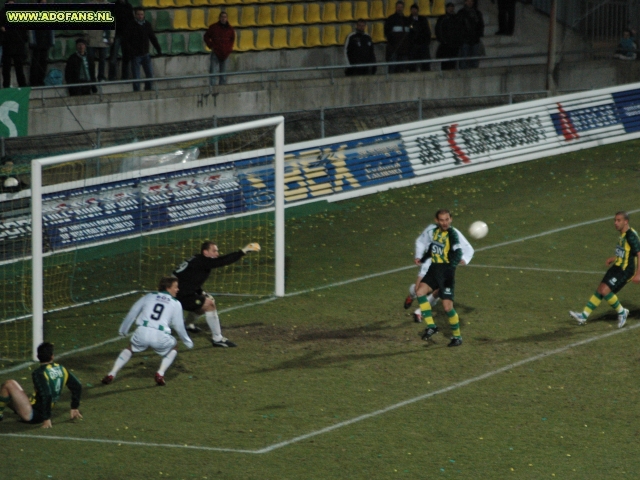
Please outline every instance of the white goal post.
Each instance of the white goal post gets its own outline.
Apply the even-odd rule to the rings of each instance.
[[[284,207],[285,200],[284,165],[284,117],[278,116],[249,122],[157,139],[93,150],[36,159],[31,162],[31,198],[32,232],[31,236],[32,260],[32,309],[33,321],[32,343],[33,359],[37,360],[36,354],[37,346],[43,342],[44,334],[44,258],[43,197],[51,188],[43,185],[43,168],[70,162],[124,154],[131,152],[194,141],[210,137],[219,137],[249,130],[269,127],[274,129],[273,140],[274,148],[261,151],[262,155],[273,156],[273,203],[268,210],[273,212],[273,254],[275,274],[274,283],[274,295],[280,297],[284,296],[285,290],[284,276],[285,266],[285,230]],[[222,158],[219,163],[230,162]]]

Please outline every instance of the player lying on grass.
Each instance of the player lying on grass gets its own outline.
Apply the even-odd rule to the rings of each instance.
[[[618,314],[618,328],[622,328],[626,323],[629,311],[621,305],[616,294],[630,281],[640,284],[640,271],[638,267],[640,260],[640,242],[637,232],[629,226],[629,216],[627,212],[621,211],[615,214],[614,221],[614,227],[621,234],[616,247],[615,256],[606,259],[606,265],[610,267],[595,292],[590,299],[582,312],[570,311],[571,317],[578,321],[579,325],[584,325],[592,311],[600,304],[603,297]]]
[[[72,393],[70,416],[72,420],[83,418],[78,409],[82,390],[81,384],[77,378],[64,367],[54,362],[53,344],[44,342],[37,347],[37,355],[40,365],[32,374],[32,379],[34,387],[34,392],[31,401],[18,382],[14,380],[7,380],[0,388],[0,420],[2,420],[5,406],[9,406],[24,422],[32,424],[42,424],[42,428],[52,428],[51,413],[52,407],[59,399],[65,385]]]
[[[163,277],[159,283],[158,292],[146,294],[133,305],[120,327],[119,332],[120,336],[126,336],[134,321],[138,327],[131,338],[131,344],[121,352],[116,360],[112,369],[102,380],[102,384],[111,384],[120,369],[125,366],[134,353],[142,352],[151,347],[157,354],[163,357],[159,368],[155,375],[156,384],[163,387],[166,383],[164,377],[165,372],[177,357],[177,341],[171,334],[171,326],[175,329],[178,335],[187,348],[193,348],[193,343],[185,330],[181,304],[175,298],[179,290],[178,278],[174,277]]]
[[[234,263],[250,252],[260,252],[260,245],[256,243],[250,243],[240,250],[221,256],[215,243],[207,241],[201,245],[200,254],[197,254],[186,260],[174,270],[174,274],[180,281],[180,291],[177,297],[184,310],[188,312],[187,325],[187,330],[197,333],[202,330],[195,325],[195,321],[199,316],[204,314],[212,335],[212,347],[236,347],[236,344],[230,341],[222,335],[220,322],[214,298],[203,291],[203,286],[213,269],[225,266]]]
[[[432,263],[430,256],[430,247],[433,237],[433,233],[439,226],[435,224],[430,224],[415,241],[415,254],[414,263],[420,267],[416,282],[409,287],[409,294],[406,298],[404,304],[405,309],[410,308],[414,300],[417,296],[416,291]],[[473,257],[474,253],[473,247],[459,230],[453,227],[450,227],[457,233],[463,253],[459,265],[468,265]],[[439,300],[439,291],[437,289],[427,296],[427,300],[432,308],[436,305]],[[422,322],[421,308],[417,308],[413,313],[413,318],[416,323]]]

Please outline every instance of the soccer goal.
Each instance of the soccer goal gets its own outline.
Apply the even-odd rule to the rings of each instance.
[[[135,143],[34,160],[31,166],[31,232],[26,228],[19,248],[3,252],[0,267],[7,298],[0,327],[0,359],[26,358],[44,340],[46,328],[68,328],[63,326],[44,326],[45,314],[68,310],[141,292],[155,290],[158,278],[169,274],[183,261],[199,251],[200,245],[205,240],[215,241],[222,255],[236,250],[251,242],[259,242],[263,249],[232,265],[214,271],[204,289],[216,295],[251,296],[284,296],[284,117],[275,117],[246,123]],[[23,343],[26,330],[32,330],[30,348]],[[29,232],[32,256],[28,251]]]

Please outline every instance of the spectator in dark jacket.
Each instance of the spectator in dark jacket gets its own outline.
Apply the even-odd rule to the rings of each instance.
[[[411,13],[409,17],[410,30],[409,35],[410,46],[409,53],[409,59],[418,61],[430,59],[430,50],[431,32],[427,17],[419,14],[419,8],[417,4],[413,4],[410,9]],[[426,63],[411,65],[408,70],[413,71],[417,69],[423,71],[430,71],[430,64]]]
[[[387,40],[386,53],[386,62],[396,62],[407,61],[409,57],[410,42],[409,39],[410,26],[408,18],[404,16],[404,2],[400,0],[396,2],[396,12],[385,20],[384,27],[384,33]],[[389,66],[389,73],[400,73],[406,71],[406,65]]]
[[[144,9],[140,8],[135,8],[134,13],[135,22],[132,25],[127,37],[127,42],[132,63],[133,79],[140,79],[140,67],[142,66],[147,79],[153,78],[153,73],[150,53],[150,42],[160,56],[162,53],[161,48],[150,24],[145,19]],[[145,91],[152,90],[152,83],[149,81],[145,81]],[[136,81],[133,85],[133,91],[140,91],[140,83]]]
[[[122,57],[122,66],[121,79],[126,79],[130,78],[131,62],[128,46],[125,40],[128,31],[129,32],[134,21],[133,6],[126,0],[117,0],[113,5],[113,15],[116,21],[116,28],[111,49],[109,64],[109,80],[113,81],[118,79],[118,56],[121,51]]]
[[[348,64],[352,65],[376,63],[376,60],[372,38],[366,32],[366,21],[363,19],[358,19],[356,26],[356,30],[348,35],[345,42],[345,53]],[[376,69],[375,65],[369,67],[350,67],[345,70],[345,76],[362,75],[375,75]]]
[[[495,35],[513,35],[515,27],[516,5],[516,0],[498,0],[497,4],[498,6],[498,16],[499,28]]]
[[[226,71],[226,61],[233,50],[233,46],[235,41],[235,30],[228,22],[228,14],[224,11],[219,14],[219,21],[209,26],[204,35],[204,40],[206,44],[211,50],[209,74],[214,74],[217,69],[221,75]],[[226,76],[219,76],[219,84],[226,84]],[[215,77],[210,77],[210,85],[215,85]]]
[[[11,88],[11,68],[12,62],[16,72],[16,78],[20,87],[27,86],[23,65],[26,58],[26,54],[28,39],[28,30],[6,29],[6,20],[3,19],[3,24],[0,28],[4,31],[2,63],[3,84],[3,88]],[[14,3],[14,0],[9,0],[5,3],[9,4]]]
[[[453,58],[457,57],[461,44],[461,40],[459,20],[455,13],[455,4],[451,2],[446,4],[446,13],[438,18],[435,28],[436,37],[439,43],[436,53],[436,58]],[[441,67],[442,70],[455,69],[456,67],[455,62],[451,61],[449,62],[442,62]]]
[[[31,30],[29,36],[29,46],[31,51],[30,86],[43,86],[47,70],[47,66],[49,50],[54,46],[55,42],[54,30]],[[48,0],[39,0],[38,3],[43,4]]]
[[[70,85],[72,84],[89,83],[96,81],[94,69],[90,62],[87,52],[87,45],[84,39],[80,38],[76,40],[76,52],[70,56],[66,63],[65,70],[65,82]],[[68,88],[70,96],[87,95],[97,92],[96,86],[78,86]]]
[[[484,22],[482,14],[476,7],[475,0],[465,0],[464,6],[457,14],[461,27],[461,34],[462,44],[459,51],[459,57],[477,57],[481,55],[482,49],[481,39],[484,35]],[[479,64],[479,60],[460,60],[460,69],[474,68],[478,68]]]

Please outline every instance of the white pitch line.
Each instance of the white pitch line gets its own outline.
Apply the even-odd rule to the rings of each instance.
[[[475,264],[471,264],[467,267],[482,268],[505,269],[513,270],[517,270],[538,271],[549,273],[559,273],[582,274],[596,274],[601,275],[605,273],[602,271],[585,271],[577,270],[555,269],[532,267],[505,266]]]

